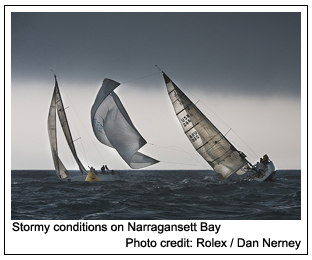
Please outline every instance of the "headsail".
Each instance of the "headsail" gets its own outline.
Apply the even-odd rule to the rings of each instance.
[[[48,118],[48,130],[51,148],[55,167],[57,175],[62,179],[68,177],[69,174],[65,167],[58,156],[57,142],[56,131],[56,109],[66,139],[72,153],[78,165],[81,172],[84,173],[88,173],[84,167],[78,157],[75,148],[74,144],[69,127],[65,111],[60,93],[58,86],[57,80],[55,75],[55,86],[51,103]]]
[[[120,155],[130,167],[136,169],[146,167],[156,163],[158,163],[158,161],[137,151],[146,144],[146,140],[142,137],[133,124],[129,116],[119,98],[114,92],[113,90],[121,84],[111,79],[104,79],[103,83],[97,95],[91,110],[91,118],[93,130],[95,135],[100,142],[108,146],[115,148]]]
[[[57,140],[56,133],[56,88],[54,88],[54,90],[50,107],[48,117],[48,131],[51,149],[55,168],[57,176],[61,179],[65,178],[69,176],[69,174],[67,170],[58,156]]]
[[[228,177],[235,172],[238,174],[243,174],[248,171],[248,167],[246,167],[248,162],[245,158],[244,154],[238,151],[226,138],[196,106],[177,86],[164,72],[163,75],[169,95],[177,117],[186,135],[198,153],[207,161],[217,174],[220,179],[222,180]]]

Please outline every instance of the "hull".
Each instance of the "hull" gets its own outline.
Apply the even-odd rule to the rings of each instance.
[[[115,172],[115,174],[114,175],[110,174],[98,174],[97,176],[100,181],[113,181],[120,180],[120,178],[119,174]],[[81,175],[77,176],[69,177],[65,179],[62,180],[67,181],[72,181],[77,182],[75,181],[81,182],[85,182],[87,177],[87,175]]]
[[[270,161],[267,166],[264,172],[261,176],[257,177],[255,177],[252,179],[258,182],[269,181],[274,181],[276,176],[275,176],[276,174],[275,167],[272,161]]]

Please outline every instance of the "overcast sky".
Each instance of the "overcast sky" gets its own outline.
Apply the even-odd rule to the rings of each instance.
[[[84,164],[99,168],[104,163],[114,169],[130,169],[112,149],[99,144],[91,129],[90,112],[92,104],[104,78],[110,78],[122,83],[116,91],[128,112],[134,124],[148,143],[141,151],[161,161],[148,169],[212,169],[196,153],[184,134],[174,113],[161,75],[155,65],[160,66],[177,85],[196,102],[211,121],[225,133],[232,128],[227,137],[234,142],[236,146],[247,154],[250,161],[254,162],[266,152],[279,169],[301,169],[301,12],[264,12],[215,12],[210,8],[202,8],[202,12],[179,13],[165,12],[107,12],[105,8],[98,8],[98,12],[87,13],[49,12],[11,12],[11,169],[54,169],[47,131],[47,117],[54,86],[53,70],[57,75],[61,92],[73,133],[74,139],[81,137],[76,143],[78,154]],[[78,169],[70,155],[59,130],[61,159],[69,169]]]

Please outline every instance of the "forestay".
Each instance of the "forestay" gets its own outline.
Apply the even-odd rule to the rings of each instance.
[[[137,151],[146,144],[146,140],[142,137],[135,127],[120,100],[113,90],[121,84],[111,79],[104,79],[103,83],[97,95],[91,110],[91,118],[93,130],[96,137],[100,142],[108,146],[115,148],[120,155],[131,168],[136,169],[146,167],[156,163],[158,163],[158,161]]]
[[[217,174],[220,179],[222,180],[228,177],[235,172],[238,174],[243,174],[248,171],[248,167],[244,167],[247,163],[244,154],[238,151],[225,137],[195,105],[175,84],[164,72],[163,74],[164,78],[169,95],[177,117],[186,135],[198,153],[207,161]]]

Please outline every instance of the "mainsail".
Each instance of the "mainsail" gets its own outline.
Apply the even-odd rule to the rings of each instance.
[[[48,131],[53,158],[56,171],[57,175],[61,179],[65,178],[69,176],[69,174],[63,163],[61,161],[58,155],[57,143],[56,128],[56,109],[66,139],[72,153],[78,165],[81,172],[84,173],[88,173],[84,167],[78,157],[75,148],[74,144],[69,127],[65,111],[59,89],[56,77],[55,75],[55,86],[51,103],[49,111],[48,120]]]
[[[113,90],[121,84],[111,79],[104,79],[103,83],[97,95],[91,110],[91,120],[94,133],[97,139],[102,143],[108,146],[115,148],[120,155],[131,168],[136,169],[146,167],[156,163],[158,163],[158,161],[137,151],[146,144],[146,140],[142,137],[135,127],[120,100]]]
[[[177,86],[163,71],[163,75],[169,95],[177,117],[186,135],[198,153],[207,161],[217,174],[222,181],[234,173],[243,174],[248,171],[248,162],[245,158],[246,156],[235,148],[226,138],[196,106]]]

